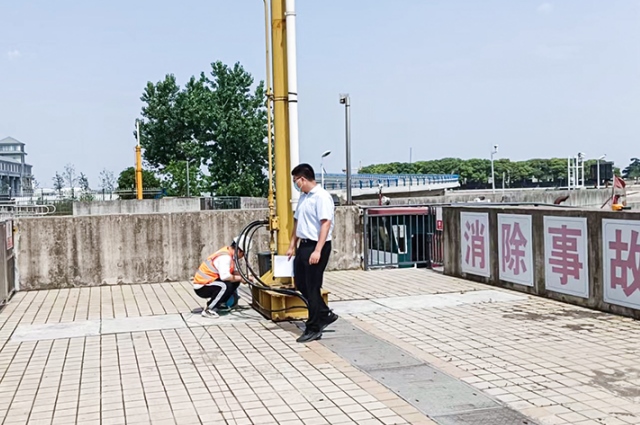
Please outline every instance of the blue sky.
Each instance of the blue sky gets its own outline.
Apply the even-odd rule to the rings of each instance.
[[[582,151],[592,158],[604,154],[624,167],[640,148],[640,0],[559,0],[555,1],[503,0],[395,0],[391,2],[356,0],[298,1],[298,60],[301,160],[318,166],[323,150],[333,150],[324,165],[330,173],[344,168],[344,115],[337,94],[348,91],[352,102],[352,165],[408,160],[411,147],[414,161],[445,157],[489,157],[492,144],[499,144],[499,156],[518,160],[532,157],[567,156]],[[104,167],[117,173],[134,163],[134,122],[141,108],[140,96],[147,81],[156,81],[173,72],[182,84],[192,75],[208,69],[211,61],[239,62],[259,80],[265,77],[263,5],[260,0],[161,0],[92,2],[75,0],[0,1],[0,138],[11,135],[26,143],[29,161],[41,186],[51,186],[51,177],[68,162],[87,174],[93,187],[99,187],[98,174]]]

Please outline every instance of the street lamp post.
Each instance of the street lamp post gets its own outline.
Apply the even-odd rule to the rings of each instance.
[[[188,160],[184,161],[186,162],[186,196],[189,197],[190,197],[190,180],[189,165],[191,161],[193,161],[193,158],[192,160]]]
[[[599,189],[601,187],[600,170],[600,161],[606,158],[606,154],[604,154],[597,159],[597,186],[595,186]]]
[[[323,189],[325,187],[324,182],[324,177],[325,173],[323,165],[323,162],[324,158],[331,154],[331,152],[330,150],[326,150],[321,156],[321,184]]]
[[[351,154],[350,125],[350,99],[349,94],[340,94],[340,104],[345,104],[345,114],[346,158],[346,201],[347,205],[352,205],[351,175],[351,160],[350,162]]]
[[[579,152],[577,156],[576,165],[576,176],[580,185],[577,185],[578,188],[583,189],[584,187],[585,182],[584,175],[584,163],[585,153],[581,152]]]
[[[492,189],[492,193],[495,193],[495,184],[494,165],[494,155],[497,154],[498,150],[498,145],[494,145],[491,154],[491,171]]]

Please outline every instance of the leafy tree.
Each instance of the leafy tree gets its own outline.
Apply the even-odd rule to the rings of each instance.
[[[59,196],[63,195],[62,194],[62,188],[63,190],[65,183],[65,178],[57,172],[53,178],[53,184],[54,188],[58,193]]]
[[[152,167],[161,168],[173,161],[184,158],[180,148],[181,143],[190,140],[192,131],[187,127],[186,116],[186,99],[188,94],[180,89],[173,74],[166,76],[164,80],[155,84],[148,82],[140,99],[145,103],[142,109],[143,119],[140,123],[140,133],[141,145],[144,149],[144,158]]]
[[[87,176],[83,173],[81,172],[79,177],[78,179],[78,183],[82,191],[89,191],[91,190]]]
[[[267,165],[266,118],[264,85],[261,81],[253,91],[254,79],[238,62],[231,68],[219,61],[211,64],[210,74],[201,73],[198,78],[192,77],[182,90],[173,75],[167,75],[165,79],[155,84],[148,83],[142,96],[141,143],[144,149],[144,159],[162,175],[170,191],[177,193],[186,193],[186,175],[179,181],[181,175],[186,173],[179,164],[189,160],[194,164],[194,188],[203,191],[211,191],[217,195],[246,196],[261,196],[267,193],[267,180],[264,171]],[[209,178],[195,170],[201,169],[198,165],[208,167]]]
[[[490,188],[491,164],[490,159],[474,159],[444,158],[430,161],[419,161],[412,164],[398,163],[377,164],[366,166],[361,169],[361,173],[388,174],[406,173],[408,169],[420,174],[456,174],[460,176],[461,188]],[[542,159],[538,158],[524,161],[511,161],[507,159],[496,159],[494,163],[496,186],[501,186],[504,178],[505,187],[548,186],[567,186],[567,158],[556,158]],[[596,177],[591,175],[591,164],[595,164],[597,160],[586,160],[585,165],[585,182],[591,181],[595,183]],[[640,160],[636,160],[637,164],[638,175],[640,178]],[[628,169],[635,169],[632,162]]]
[[[169,196],[186,196],[188,192],[192,196],[199,196],[203,193],[208,191],[210,187],[209,177],[204,175],[197,163],[190,162],[189,167],[189,178],[187,182],[187,170],[186,161],[173,161],[164,169],[163,180]],[[187,183],[189,189],[187,192]]]
[[[128,167],[121,172],[117,180],[117,186],[119,190],[135,190],[136,186],[135,179],[135,167]],[[161,187],[162,185],[160,181],[157,177],[153,171],[143,169],[142,172],[143,184],[143,188],[150,188],[157,189]]]
[[[78,181],[79,186],[81,190],[80,199],[82,201],[91,201],[95,198],[91,191],[88,179],[85,174],[81,172]]]
[[[627,167],[622,170],[622,177],[626,179],[635,179],[640,178],[640,159],[636,158],[631,158],[631,163]]]

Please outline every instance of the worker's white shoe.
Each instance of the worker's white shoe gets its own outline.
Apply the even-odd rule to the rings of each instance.
[[[218,318],[219,316],[219,315],[215,310],[211,310],[211,309],[206,308],[201,312],[201,316],[203,317],[214,318]]]

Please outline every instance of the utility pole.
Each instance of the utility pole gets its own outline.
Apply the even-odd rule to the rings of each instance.
[[[491,171],[492,189],[492,193],[495,193],[495,182],[494,163],[494,155],[497,154],[498,150],[498,145],[494,145],[491,154]]]
[[[345,105],[345,131],[346,141],[345,139],[346,147],[346,204],[351,206],[352,202],[351,174],[351,146],[350,123],[350,99],[349,94],[340,94],[340,103]]]

